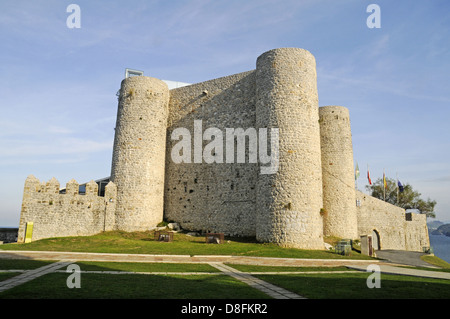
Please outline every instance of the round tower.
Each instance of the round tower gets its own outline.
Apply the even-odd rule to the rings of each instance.
[[[354,168],[352,140],[350,124],[349,112],[347,108],[340,106],[325,106],[319,108],[322,158],[322,165],[324,224],[324,235],[352,239],[357,238],[357,223]]]
[[[323,249],[323,223],[321,214],[322,202],[321,158],[320,147],[320,132],[318,120],[318,100],[315,58],[309,51],[296,48],[279,48],[264,53],[257,58],[256,77],[256,124],[258,128],[279,128],[279,163],[277,171],[271,174],[259,174],[257,185],[256,234],[259,241],[272,242],[282,246],[309,249]]]
[[[117,185],[116,222],[116,229],[128,231],[139,231],[146,230],[155,226],[163,220],[163,198],[167,118],[168,114],[169,91],[166,84],[160,80],[154,78],[141,76],[135,76],[124,79],[121,83],[111,171],[111,180]]]

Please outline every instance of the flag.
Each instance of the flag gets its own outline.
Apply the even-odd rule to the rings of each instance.
[[[355,177],[355,181],[358,177],[359,179],[360,173],[358,163],[356,163]]]
[[[370,185],[372,185],[372,181],[371,181],[369,169],[367,171],[367,176],[369,184]]]
[[[387,189],[387,184],[385,176],[385,174],[383,171],[383,180],[384,188]]]
[[[398,187],[400,192],[403,192],[404,190],[404,188],[400,181],[398,181]]]

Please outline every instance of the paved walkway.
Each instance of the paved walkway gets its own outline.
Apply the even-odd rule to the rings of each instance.
[[[228,266],[221,263],[210,263],[210,265],[218,269],[224,273],[229,275],[234,278],[243,282],[254,288],[255,288],[265,293],[275,299],[307,299],[285,289],[266,282],[260,279],[254,277],[250,274],[240,271]]]
[[[431,267],[431,265],[424,261],[420,257],[428,254],[424,253],[411,251],[389,250],[377,250],[376,253],[377,258],[382,258],[380,259],[386,260],[393,263],[409,265],[417,267]]]
[[[194,256],[186,255],[161,255],[139,254],[90,253],[72,252],[36,251],[4,251],[0,250],[0,258],[19,259],[62,260],[93,261],[118,262],[153,262],[176,263],[211,263],[215,262],[231,264],[274,266],[323,267],[332,266],[330,267],[344,266],[350,263],[358,265],[367,265],[380,262],[377,260],[363,260],[341,259],[310,259],[288,258],[257,257],[241,256],[231,256],[209,255]]]
[[[74,262],[71,261],[63,261],[61,262],[57,262],[35,269],[22,272],[21,274],[0,282],[0,292],[4,291],[32,280],[43,275],[54,272],[56,270],[66,266]]]
[[[380,272],[387,274],[404,275],[422,277],[440,279],[445,279],[450,280],[450,272],[442,272],[427,270],[420,270],[408,268],[392,266],[385,264],[379,264]],[[367,271],[366,267],[362,267],[359,265],[347,265],[347,267],[353,269],[363,271]]]

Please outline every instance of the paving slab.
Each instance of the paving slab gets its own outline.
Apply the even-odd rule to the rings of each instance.
[[[221,263],[210,263],[210,265],[220,270],[224,273],[228,275],[249,285],[250,286],[263,292],[275,299],[306,299],[306,298],[285,289],[264,281],[253,276],[247,273],[242,272],[236,269]]]
[[[446,272],[441,272],[429,270],[421,270],[409,268],[388,265],[384,264],[379,264],[380,272],[387,274],[404,275],[422,277],[428,278],[445,279],[450,280],[450,273]],[[361,265],[349,265],[346,267],[353,269],[361,271],[367,271],[367,267],[361,267]]]
[[[61,262],[56,262],[42,267],[30,270],[25,271],[19,275],[10,278],[6,280],[0,282],[0,292],[7,290],[44,275],[50,273],[54,272],[56,270],[66,266],[74,262],[72,261],[59,261]]]
[[[202,255],[197,256],[181,255],[162,255],[140,254],[124,254],[102,253],[63,252],[45,251],[4,251],[0,250],[0,258],[19,259],[61,260],[95,261],[118,262],[152,262],[175,263],[206,263],[217,262],[231,264],[260,265],[269,266],[289,266],[330,267],[344,266],[350,263],[358,265],[367,265],[380,262],[376,259],[370,260],[334,259],[312,259],[290,258],[257,257],[239,256]]]

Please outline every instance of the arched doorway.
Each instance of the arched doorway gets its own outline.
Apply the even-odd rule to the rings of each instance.
[[[375,230],[373,230],[372,233],[372,246],[374,250],[380,250],[380,240],[379,233]]]

